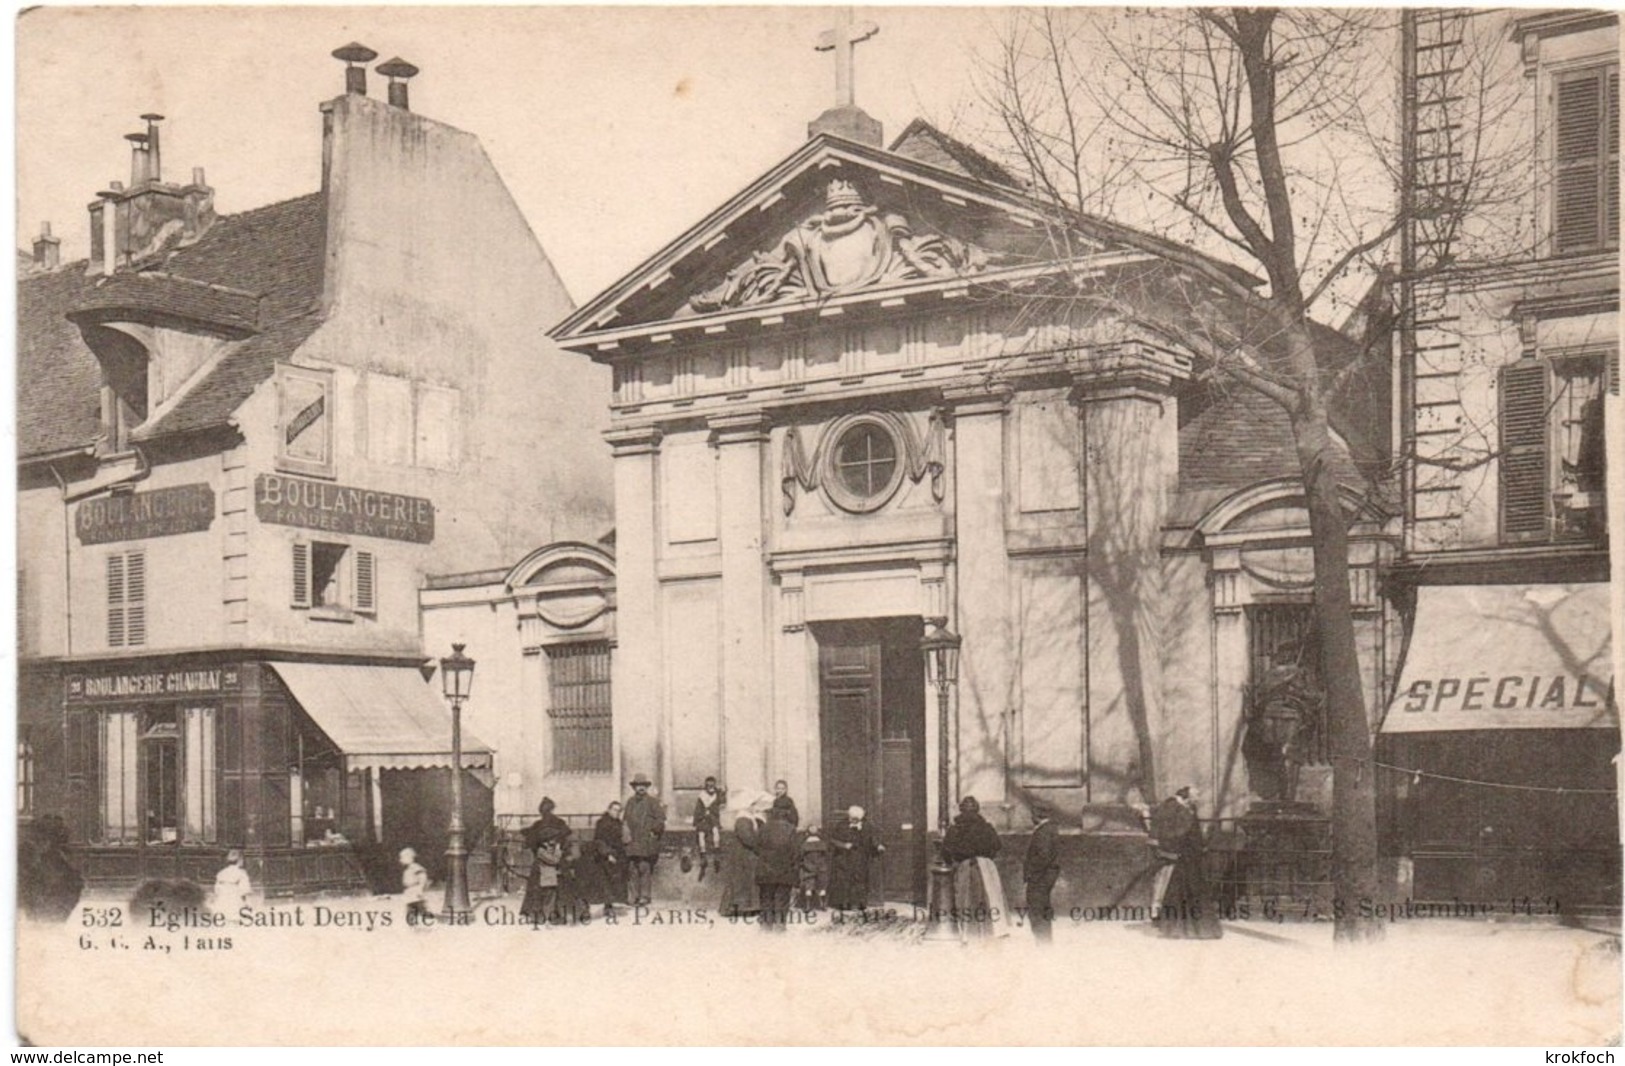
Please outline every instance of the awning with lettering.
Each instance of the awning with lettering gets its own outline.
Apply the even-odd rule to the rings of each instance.
[[[1619,728],[1610,654],[1610,591],[1604,584],[1424,587],[1420,588],[1413,631],[1396,695],[1381,726],[1384,733],[1398,733],[1492,729]]]
[[[451,714],[448,705],[416,668],[349,664],[272,662],[272,667],[307,714],[345,756],[349,769],[419,769],[451,766]],[[492,750],[464,727],[462,731],[462,764],[467,769],[489,769],[492,763]]]

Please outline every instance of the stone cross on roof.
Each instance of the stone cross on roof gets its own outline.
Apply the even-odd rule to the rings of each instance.
[[[854,54],[856,45],[878,34],[879,27],[872,21],[855,22],[853,10],[848,8],[841,22],[820,34],[814,47],[819,52],[834,51],[836,60],[836,108],[850,108],[855,105],[854,84]]]

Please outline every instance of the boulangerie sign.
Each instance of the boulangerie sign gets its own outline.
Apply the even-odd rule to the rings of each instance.
[[[81,543],[88,546],[122,541],[155,538],[204,531],[211,527],[215,514],[215,495],[210,485],[199,483],[125,494],[115,494],[83,501],[75,511],[75,531]]]

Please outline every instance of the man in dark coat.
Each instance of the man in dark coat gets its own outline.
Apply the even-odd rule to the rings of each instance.
[[[761,927],[768,932],[782,932],[786,930],[790,899],[799,871],[799,851],[795,829],[784,809],[776,805],[768,810],[768,817],[758,836],[756,853],[758,860],[756,876],[761,904]]]
[[[828,902],[833,910],[864,909],[868,906],[871,859],[885,850],[878,840],[872,827],[866,824],[864,808],[855,805],[849,808],[846,824],[833,827],[828,835],[831,854]]]
[[[1059,875],[1058,844],[1058,831],[1053,819],[1053,809],[1044,801],[1033,801],[1031,808],[1035,823],[1024,860],[1023,873],[1028,914],[1035,938],[1041,944],[1050,943],[1052,936],[1053,910],[1051,894]]]
[[[665,827],[666,815],[664,805],[648,792],[652,783],[646,774],[637,773],[632,780],[634,794],[625,807],[626,851],[631,869],[631,888],[634,904],[647,904],[651,902],[653,873]]]

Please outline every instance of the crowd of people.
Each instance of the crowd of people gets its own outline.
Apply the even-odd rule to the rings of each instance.
[[[725,918],[751,919],[768,932],[784,932],[793,910],[862,911],[870,906],[873,863],[886,850],[863,807],[854,805],[827,832],[819,825],[800,826],[800,814],[784,780],[776,781],[773,792],[748,792],[730,799],[713,776],[707,778],[692,810],[693,850],[682,848],[681,871],[721,876],[720,911]],[[652,904],[655,872],[667,826],[666,806],[651,793],[652,781],[640,772],[631,780],[632,794],[624,804],[613,800],[595,821],[591,837],[573,844],[574,832],[549,797],[540,802],[537,819],[519,834],[530,861],[519,915],[536,924],[567,924],[590,916],[593,905],[612,915],[620,907]],[[1208,940],[1222,935],[1218,911],[1211,900],[1205,869],[1205,842],[1194,788],[1184,786],[1153,809],[1142,808],[1155,859],[1151,913],[1165,937]],[[1012,917],[996,862],[1003,843],[974,796],[966,796],[940,842],[941,857],[951,870],[952,899],[930,901],[931,914],[949,910],[954,927],[967,939],[1009,935]],[[1052,895],[1061,874],[1059,835],[1053,806],[1036,798],[1028,804],[1033,823],[1022,865],[1026,920],[1039,944],[1051,942],[1054,918]],[[252,887],[240,849],[231,849],[214,885],[213,909],[232,914],[249,900]],[[410,847],[401,850],[402,894],[408,925],[428,917],[428,875]]]

